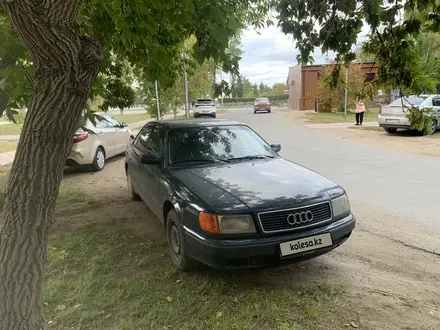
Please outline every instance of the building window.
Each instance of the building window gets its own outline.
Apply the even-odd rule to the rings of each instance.
[[[320,72],[317,72],[317,79],[320,80],[321,80],[322,76]]]
[[[366,76],[366,82],[368,82],[372,81],[375,77],[375,73],[368,73]]]

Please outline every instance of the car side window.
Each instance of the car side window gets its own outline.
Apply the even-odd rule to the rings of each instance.
[[[107,125],[107,121],[103,120],[100,120],[96,119],[96,122],[95,127],[98,128],[105,128],[109,127]]]
[[[440,106],[440,98],[434,98],[432,101],[433,106]]]
[[[109,115],[102,115],[103,118],[105,118],[107,126],[108,127],[119,127],[121,126],[118,120],[117,120],[113,117]]]
[[[138,134],[133,144],[134,148],[142,154],[144,154],[147,152],[148,140],[153,129],[153,126],[144,126]]]
[[[151,132],[147,147],[147,153],[155,156],[158,158],[162,158],[163,156],[163,137],[161,128],[159,126],[155,126],[152,132]]]

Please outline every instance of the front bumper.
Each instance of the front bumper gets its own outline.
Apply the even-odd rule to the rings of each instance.
[[[271,236],[237,240],[229,239],[207,239],[185,227],[184,228],[186,248],[188,255],[194,259],[215,268],[221,269],[244,268],[251,268],[293,263],[313,258],[326,253],[337,247],[346,241],[355,227],[355,218],[352,214],[342,219],[327,225],[298,232],[286,234],[281,236]],[[333,245],[328,247],[304,252],[285,257],[281,257],[280,248],[280,243],[316,235],[324,234],[325,233],[330,233],[333,241]]]

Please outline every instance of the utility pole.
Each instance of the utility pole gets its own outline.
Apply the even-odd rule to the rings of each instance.
[[[186,41],[184,41],[184,79],[185,97],[185,118],[188,119],[189,119],[189,108],[190,108],[189,104],[188,85],[187,77],[186,62],[187,57],[186,54]]]
[[[157,105],[157,117],[159,121],[160,119],[160,106],[158,90],[158,84],[156,79],[155,84],[156,97]]]
[[[223,83],[222,75],[222,71],[220,71],[220,77],[221,83],[220,81],[221,87],[221,108],[222,112],[224,110],[223,101],[223,88],[222,81]]]
[[[345,98],[344,111],[344,115],[345,119],[347,118],[347,114],[348,96],[348,77],[349,71],[347,66],[346,70],[345,87]]]

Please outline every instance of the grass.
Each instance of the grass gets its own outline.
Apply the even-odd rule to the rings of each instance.
[[[4,140],[0,140],[0,153],[4,153],[6,152],[13,151],[16,149],[18,142],[19,141],[12,141]]]
[[[307,113],[307,118],[309,121],[309,123],[336,123],[351,122],[356,123],[355,116],[355,112],[348,112],[346,120],[343,113],[339,112],[323,113],[318,113]],[[379,109],[377,108],[372,108],[367,110],[364,114],[364,122],[377,121],[377,116]]]
[[[184,113],[183,115],[179,115],[174,119],[185,119],[186,117],[186,116]],[[190,120],[192,118],[194,118],[194,114],[192,113],[190,113],[189,116]],[[169,118],[172,120],[175,118],[173,117]]]
[[[19,135],[21,131],[22,127],[22,124],[15,124],[12,123],[8,124],[0,125],[0,135]]]
[[[129,124],[135,122],[146,120],[150,119],[150,116],[146,113],[142,113],[144,114],[126,114],[122,115],[118,114],[112,114],[115,118],[121,122],[125,122]]]
[[[43,297],[47,329],[94,329],[98,330],[165,329],[265,329],[296,330],[341,328],[350,318],[346,307],[346,298],[342,287],[329,284],[317,284],[301,280],[293,272],[300,270],[258,270],[222,272],[205,268],[186,273],[176,271],[171,262],[166,239],[160,235],[143,237],[136,235],[138,231],[125,224],[132,222],[132,215],[127,218],[111,218],[103,224],[90,225],[79,228],[73,222],[69,230],[54,230],[50,236]],[[64,183],[61,187],[57,207],[57,222],[82,221],[86,206],[95,207],[101,205],[79,189]],[[0,188],[3,194],[9,168],[4,166],[0,171]],[[88,217],[103,216],[110,217],[109,213],[100,215],[100,209],[96,209],[96,214],[87,214]]]
[[[342,288],[330,285],[312,285],[308,287],[294,287],[294,283],[285,284],[269,277],[260,280],[259,271],[245,272],[220,272],[206,269],[190,273],[176,272],[171,266],[167,245],[164,239],[151,239],[138,237],[116,225],[107,228],[87,227],[67,233],[51,236],[49,244],[49,260],[46,273],[46,284],[44,299],[48,329],[329,329],[329,321],[336,317],[337,306],[342,303]]]
[[[384,129],[382,127],[374,126],[361,126],[363,127],[356,126],[352,126],[354,127],[350,127],[350,129],[356,129],[360,130],[375,131],[384,132]]]

